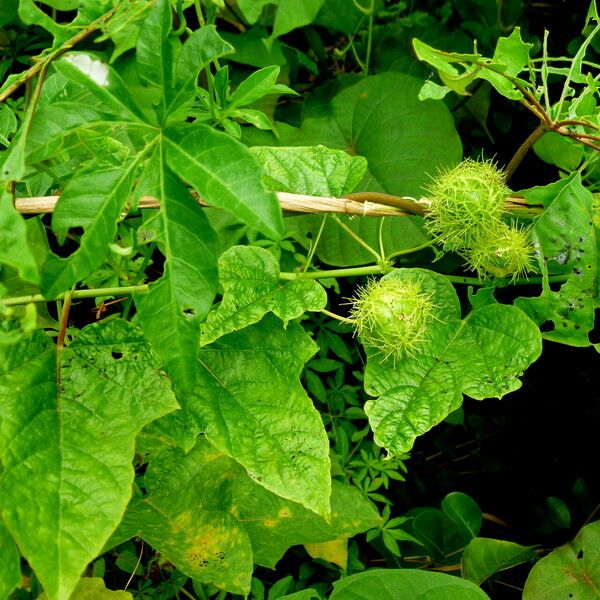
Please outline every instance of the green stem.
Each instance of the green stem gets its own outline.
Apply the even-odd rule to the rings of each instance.
[[[341,219],[336,215],[332,215],[332,217],[345,232],[352,237],[355,241],[361,245],[367,250],[376,258],[377,262],[380,262],[384,259],[376,251],[357,235],[354,231],[341,221]]]
[[[319,311],[326,315],[339,321],[348,324],[354,324],[355,322],[354,320],[340,316],[326,309],[322,309]]]
[[[372,266],[357,267],[353,267],[341,269],[324,270],[305,272],[307,273],[282,272],[279,274],[279,278],[285,280],[292,280],[300,278],[319,279],[345,277],[378,274],[382,274],[388,271],[390,269],[379,265],[370,265]]]
[[[311,264],[318,245],[324,229],[328,214],[326,212],[323,216],[317,235],[307,257],[305,265],[303,269],[303,274],[307,271]]]
[[[419,251],[426,248],[430,247],[436,244],[442,238],[439,236],[422,244],[418,246],[406,249],[400,250],[389,255],[387,258],[389,260],[398,256],[404,255]]]
[[[205,22],[200,1],[201,0],[194,0],[194,4],[197,17],[199,24],[201,27],[205,25]]]
[[[369,19],[367,39],[367,46],[365,63],[364,70],[364,75],[368,76],[370,67],[372,48],[372,42],[374,23],[375,6],[375,1],[371,0],[369,11]]]
[[[157,242],[152,242],[146,249],[143,261],[136,273],[135,281],[135,285],[139,285],[143,278],[146,270],[151,260],[152,255],[157,245]],[[130,310],[133,303],[133,299],[131,295],[127,300],[123,308],[122,315],[124,319],[128,319]]]
[[[182,0],[177,1],[176,11],[179,24],[177,29],[173,31],[175,36],[179,37],[185,32],[187,28],[187,24],[183,10],[183,4]]]
[[[68,293],[72,300],[86,298],[90,298],[110,296],[119,296],[128,295],[136,293],[141,294],[149,293],[149,286],[145,284],[144,285],[104,288],[77,290]],[[1,298],[0,301],[4,306],[13,306],[31,303],[38,303],[51,301],[51,299],[46,298],[40,294],[34,294],[26,296]],[[54,299],[58,300],[66,297],[67,292]]]
[[[474,277],[447,275],[443,274],[446,279],[452,283],[479,286],[487,285],[492,283],[497,287],[504,287],[508,285],[520,285],[543,284],[543,276],[534,276],[526,278],[516,279],[507,278],[485,279]],[[548,283],[562,283],[568,280],[568,275],[556,275],[548,277]]]
[[[383,216],[380,220],[378,230],[378,237],[380,256],[383,257],[385,256],[385,252],[383,240],[383,227],[385,219]]]

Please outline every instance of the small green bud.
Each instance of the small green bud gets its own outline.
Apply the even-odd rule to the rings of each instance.
[[[470,247],[483,231],[487,231],[501,221],[505,201],[511,192],[506,183],[506,176],[492,161],[475,161],[468,158],[455,167],[439,174],[427,189],[430,202],[430,208],[427,215],[426,225],[431,234],[442,238],[446,250],[459,250]]]
[[[386,358],[402,359],[417,354],[426,340],[429,323],[435,318],[433,312],[436,306],[431,299],[431,294],[423,291],[419,281],[388,277],[377,280],[373,280],[358,290],[357,295],[352,301],[351,317],[355,322],[356,331],[364,343],[381,351]]]

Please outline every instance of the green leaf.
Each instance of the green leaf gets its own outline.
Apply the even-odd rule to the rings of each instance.
[[[229,113],[231,118],[241,120],[250,124],[259,129],[270,131],[274,129],[274,125],[266,114],[258,110],[250,109],[238,109]],[[222,123],[228,122],[226,120]]]
[[[28,244],[26,223],[14,206],[12,195],[3,189],[0,193],[0,264],[10,265],[18,269],[19,276],[25,281],[35,284],[39,283],[40,276],[35,258]]]
[[[147,241],[155,240],[166,259],[162,279],[150,285],[150,293],[136,296],[135,301],[139,314],[140,324],[147,338],[160,354],[177,390],[185,395],[194,389],[200,332],[199,325],[210,309],[217,287],[217,267],[218,239],[202,209],[182,183],[169,172],[159,148],[146,168],[141,185],[145,193],[160,199],[160,209],[137,232]]]
[[[308,588],[292,594],[288,594],[284,596],[279,597],[279,600],[321,600],[321,597],[316,590],[312,588]]]
[[[356,488],[334,481],[332,487],[332,510],[330,523],[298,504],[275,495],[251,479],[237,462],[218,451],[203,438],[199,438],[196,447],[188,454],[176,449],[166,450],[151,461],[145,479],[148,495],[131,503],[121,526],[111,541],[113,545],[138,533],[187,574],[202,581],[212,582],[229,591],[249,588],[253,562],[273,569],[289,546],[305,543],[317,543],[337,539],[344,539],[382,523],[374,507]],[[213,534],[205,546],[205,553],[221,556],[223,569],[210,571],[208,562],[201,568],[184,564],[183,557],[193,551],[189,529],[193,529],[197,518]],[[163,519],[148,509],[149,505],[172,516],[186,514],[191,524],[185,528],[169,527],[160,523]],[[220,526],[227,519],[229,527]],[[166,520],[173,525],[171,516]],[[152,532],[152,542],[147,532]]]
[[[442,501],[441,505],[444,512],[456,525],[461,534],[466,541],[476,537],[480,530],[482,522],[482,513],[478,504],[469,495],[459,492],[451,492]]]
[[[175,82],[178,87],[185,87],[190,80],[194,80],[198,73],[203,69],[212,61],[235,52],[234,47],[219,35],[214,25],[207,25],[193,32],[185,42],[177,58],[175,68]]]
[[[423,101],[429,99],[436,100],[440,100],[444,98],[452,89],[446,85],[442,86],[432,81],[429,80],[424,83],[423,87],[419,90],[419,100]]]
[[[398,73],[388,72],[364,78],[340,91],[332,98],[324,92],[323,102],[314,101],[306,106],[301,128],[279,126],[282,146],[304,146],[318,144],[340,149],[354,156],[362,156],[368,160],[368,169],[356,191],[379,191],[402,196],[421,197],[428,182],[440,169],[455,165],[461,158],[461,143],[448,110],[442,102],[430,100],[423,102],[417,97],[424,80]],[[332,220],[327,221],[316,255],[325,263],[337,266],[351,266],[373,262],[373,255],[361,246]],[[387,254],[420,245],[427,240],[419,218],[404,217],[400,219],[386,219],[381,230],[383,244]],[[344,223],[372,247],[379,248],[380,219],[343,219]],[[288,229],[304,244],[306,234],[311,233],[313,241],[321,224],[321,217],[312,216],[287,218]]]
[[[539,262],[544,278],[542,293],[537,297],[518,298],[514,303],[525,311],[538,325],[546,324],[544,338],[575,346],[590,346],[588,335],[594,326],[594,309],[597,296],[597,267],[598,257],[596,231],[593,224],[593,194],[582,185],[580,173],[575,173],[559,187],[552,186],[554,199],[534,224],[533,232],[540,249]],[[548,274],[564,274],[568,278],[557,291],[552,290],[547,279]],[[541,194],[539,187],[535,193]]]
[[[9,598],[12,591],[21,585],[20,555],[16,546],[10,534],[0,519],[0,597],[5,598]]]
[[[199,72],[206,67],[212,61],[235,52],[234,47],[220,37],[214,25],[206,25],[193,32],[184,44],[176,60],[174,73],[175,85],[175,94],[166,112],[170,113],[178,109],[187,102],[193,101],[195,96],[196,81]]]
[[[201,345],[205,345],[224,335],[243,328],[259,321],[268,312],[272,312],[287,325],[289,321],[300,317],[307,311],[317,311],[325,307],[328,298],[322,286],[313,280],[299,278],[288,282],[279,281],[279,262],[267,251],[261,248],[245,246],[234,246],[225,252],[219,259],[219,279],[224,291],[222,303],[209,314],[201,329]]]
[[[598,549],[600,545],[600,520],[583,527],[574,540],[556,549],[536,564],[531,571],[525,585],[523,592],[523,600],[554,600],[558,598],[572,598],[578,600],[590,600],[597,599],[600,588],[600,564],[598,560]]]
[[[58,24],[31,0],[19,0],[19,16],[23,23],[30,25],[37,25],[45,29],[55,38],[59,40],[64,36],[66,26]],[[69,9],[76,8],[74,7],[70,7]]]
[[[127,51],[135,47],[142,22],[147,12],[152,8],[153,4],[145,0],[129,0],[128,2],[119,4],[114,16],[106,23],[102,27],[102,35],[95,39],[98,43],[108,39],[112,40],[115,46],[110,59],[111,63],[115,61],[118,57]]]
[[[156,455],[167,447],[178,447],[187,453],[195,446],[200,429],[199,424],[192,414],[184,410],[179,410],[168,414],[152,422],[143,429],[136,440],[136,451],[142,455]]]
[[[585,154],[584,147],[575,141],[554,132],[547,132],[543,137],[536,142],[533,148],[537,156],[547,163],[555,165],[561,170],[570,172],[577,169]]]
[[[277,0],[276,4],[278,6],[271,36],[273,39],[283,35],[295,29],[312,23],[319,11],[325,0],[303,0],[301,3],[294,0]]]
[[[160,88],[161,92],[161,110],[158,118],[164,117],[173,93],[173,69],[172,40],[169,39],[172,25],[171,6],[169,0],[156,0],[142,23],[136,45],[136,58],[139,76],[142,81],[153,86]]]
[[[433,557],[436,561],[441,562],[445,561],[446,557],[453,556],[461,551],[464,546],[466,541],[464,536],[462,536],[456,523],[442,510],[430,508],[426,508],[420,510],[414,519],[412,526],[412,530],[421,545],[427,549],[427,553]]]
[[[282,234],[282,222],[279,204],[274,194],[266,191],[260,180],[260,168],[255,159],[244,146],[227,135],[200,124],[191,126],[167,129],[165,141],[167,162],[172,170],[193,186],[201,196],[209,205],[226,209],[243,222],[273,238],[280,238]]]
[[[316,346],[299,325],[290,322],[286,329],[281,322],[271,315],[266,315],[261,322],[221,338],[200,351],[198,379],[194,394],[185,404],[200,420],[207,438],[220,450],[242,464],[252,478],[271,491],[301,504],[323,516],[329,516],[330,468],[327,437],[319,414],[299,383],[299,374],[304,364],[315,352]]]
[[[100,553],[103,545],[120,521],[130,496],[134,473],[131,463],[134,452],[135,437],[145,424],[177,408],[177,403],[154,357],[136,329],[124,321],[114,320],[85,327],[70,345],[59,352],[47,336],[40,331],[27,341],[0,351],[0,412],[4,417],[0,422],[0,459],[4,467],[0,480],[0,505],[4,522],[52,600],[68,600],[87,564]]]
[[[85,577],[80,579],[71,597],[71,600],[133,600],[131,593],[124,591],[115,591],[107,589],[104,582],[101,578],[91,577]],[[48,600],[48,596],[45,591],[37,600]]]
[[[243,522],[252,542],[255,563],[266,567],[273,568],[291,545],[323,543],[334,540],[346,540],[355,535],[381,525],[382,520],[373,504],[363,496],[358,489],[335,480],[331,484],[331,518],[329,522],[298,504],[275,496],[263,488],[260,488],[249,481],[239,483],[239,495],[232,509],[239,513],[239,518]]]
[[[488,596],[474,584],[451,575],[415,569],[371,569],[342,579],[334,583],[334,589],[329,600],[459,600],[489,600]]]
[[[129,507],[124,520],[124,525],[130,533],[143,539],[168,560],[181,572],[200,582],[212,583],[218,587],[239,594],[248,594],[252,569],[252,553],[247,534],[235,518],[215,506],[208,506],[201,493],[194,498],[186,497],[187,502],[183,503],[158,489],[156,495],[151,495],[145,500],[134,503]]]
[[[494,573],[507,569],[519,564],[533,560],[538,555],[532,547],[524,546],[508,541],[475,537],[466,547],[462,556],[462,577],[474,583],[480,585]]]
[[[5,104],[0,106],[0,143],[6,146],[10,145],[9,138],[17,131],[18,125],[16,117],[13,111],[10,107]]]
[[[70,81],[82,85],[102,103],[102,108],[125,120],[136,121],[145,121],[140,109],[131,96],[126,85],[116,71],[107,64],[92,54],[81,52],[70,52],[57,61],[53,63],[58,72]]]
[[[341,197],[351,192],[364,176],[368,164],[364,157],[352,156],[341,150],[334,150],[321,145],[303,147],[282,147],[258,146],[250,149],[264,168],[263,180],[267,188],[276,191],[331,197]]]
[[[427,331],[427,340],[415,356],[400,360],[385,359],[380,348],[366,347],[368,360],[365,375],[365,391],[378,399],[367,401],[365,407],[377,444],[383,446],[393,455],[410,450],[415,438],[427,431],[461,405],[463,392],[476,399],[501,396],[520,387],[519,375],[541,354],[541,338],[538,328],[524,313],[515,307],[497,304],[484,306],[473,311],[461,322],[458,299],[452,286],[443,276],[427,270],[404,268],[384,276],[419,282],[423,291],[430,294],[430,299],[437,307]]]
[[[42,274],[41,291],[46,298],[54,298],[63,292],[70,289],[102,264],[109,252],[109,244],[113,241],[117,228],[117,222],[129,197],[138,161],[133,160],[121,167],[89,165],[77,173],[66,186],[57,204],[52,220],[53,229],[63,240],[69,228],[82,227],[85,231],[81,238],[79,248],[67,258],[61,258],[53,254],[48,255]]]
[[[27,136],[26,157],[30,163],[37,163],[55,156],[60,150],[66,136],[91,124],[101,122],[109,124],[115,120],[114,116],[100,112],[95,108],[79,102],[57,102],[41,108],[34,116]]]
[[[298,2],[294,0],[238,0],[237,4],[245,19],[250,23],[256,23],[266,5],[275,5],[277,9],[274,22],[272,34],[272,39],[280,36],[299,27],[312,23],[325,0],[303,0],[303,2]]]
[[[521,38],[520,27],[515,27],[508,37],[499,37],[493,58],[494,63],[503,65],[505,68],[504,73],[511,77],[515,77],[529,65],[529,54],[534,45],[529,43],[525,43]]]
[[[443,83],[450,87],[459,94],[468,94],[466,89],[476,78],[485,79],[502,95],[513,100],[519,100],[523,98],[523,93],[516,87],[515,81],[526,87],[530,86],[527,81],[517,79],[516,76],[528,60],[528,53],[531,45],[525,43],[521,40],[519,28],[515,28],[510,37],[500,39],[493,60],[476,53],[464,54],[440,51],[417,39],[413,39],[413,47],[417,58],[436,68]]]
[[[454,126],[451,114],[442,102],[430,100],[423,102],[417,99],[423,80],[400,73],[389,72],[363,78],[342,90],[332,98],[325,96],[323,104],[316,102],[306,107],[306,114],[300,129],[290,128],[282,130],[282,144],[300,146],[321,143],[331,148],[339,148],[354,156],[361,156],[367,159],[369,167],[359,189],[420,197],[431,178],[441,168],[453,165],[460,160],[462,151],[460,140]]]
[[[238,107],[250,105],[271,92],[276,83],[280,70],[280,66],[270,66],[258,70],[253,73],[243,81],[239,85],[231,96],[229,106],[232,109]]]

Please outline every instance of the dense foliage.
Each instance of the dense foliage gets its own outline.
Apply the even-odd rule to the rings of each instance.
[[[525,598],[596,598],[600,587],[600,525],[591,509],[578,522],[563,499],[549,495],[539,532],[556,534],[553,544],[509,535],[503,520],[462,490],[437,491],[415,504],[410,452],[424,439],[446,454],[445,431],[472,428],[483,440],[486,416],[477,425],[462,403],[503,397],[520,388],[527,369],[554,343],[596,349],[595,312],[599,303],[597,231],[600,224],[600,17],[596,3],[561,15],[561,37],[539,26],[535,2],[462,0],[408,2],[320,0],[8,0],[0,13],[0,409],[0,598],[65,600],[83,598],[423,599]],[[579,479],[578,495],[593,500],[592,482]]]

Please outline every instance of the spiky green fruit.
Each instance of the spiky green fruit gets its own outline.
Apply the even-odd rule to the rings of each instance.
[[[432,301],[431,294],[423,290],[420,281],[396,278],[383,278],[379,280],[373,280],[358,290],[356,297],[352,299],[351,317],[354,321],[356,330],[364,343],[379,350],[387,358],[391,357],[398,359],[413,356],[418,353],[426,340],[429,325],[435,317],[433,313],[436,306]]]
[[[488,231],[501,221],[505,201],[510,193],[504,172],[491,161],[478,161],[466,159],[454,168],[441,172],[427,188],[430,205],[427,216],[426,225],[431,234],[440,237],[446,250],[458,250],[470,248],[483,231]]]
[[[534,247],[529,237],[528,229],[503,223],[499,223],[495,229],[483,233],[476,241],[473,246],[462,253],[466,259],[469,267],[476,271],[482,277],[489,275],[500,277],[510,277],[515,278],[533,270],[534,260]]]

